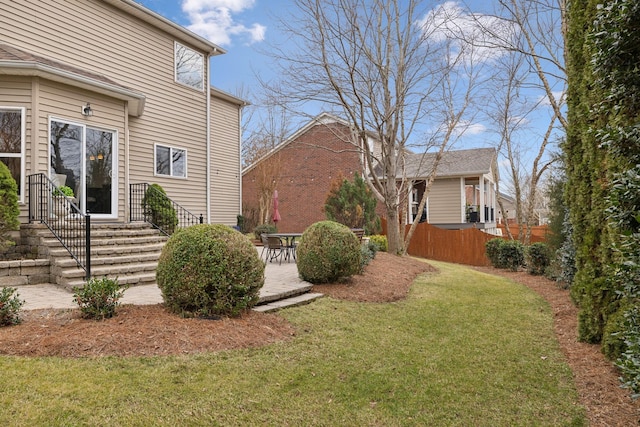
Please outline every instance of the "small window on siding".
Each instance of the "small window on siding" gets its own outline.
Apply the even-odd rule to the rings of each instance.
[[[17,184],[19,200],[23,200],[24,188],[23,172],[24,168],[24,108],[0,107],[0,161],[4,163],[9,169]]]
[[[187,154],[186,150],[177,148],[159,145],[155,145],[155,174],[162,176],[183,177],[187,177]]]
[[[204,56],[199,53],[176,42],[175,45],[175,81],[201,91],[203,90],[204,70]]]

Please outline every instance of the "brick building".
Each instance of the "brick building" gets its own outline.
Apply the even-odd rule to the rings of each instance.
[[[301,232],[315,222],[326,219],[323,208],[332,180],[341,175],[351,181],[355,172],[365,175],[362,171],[361,151],[351,142],[353,137],[347,123],[326,113],[316,117],[293,135],[243,171],[242,184],[243,216],[250,218],[259,218],[261,194],[272,195],[274,190],[278,191],[280,220],[277,225],[280,232]],[[495,232],[496,222],[496,183],[498,176],[496,150],[491,148],[445,151],[440,161],[423,212],[417,213],[418,204],[424,193],[436,157],[435,153],[412,153],[408,151],[403,156],[405,168],[398,171],[397,181],[406,180],[407,193],[400,195],[402,219],[407,225],[417,220],[429,222],[442,228],[457,229],[475,227],[491,233]],[[271,219],[273,202],[270,196],[262,201],[262,211],[268,211],[267,219]],[[370,135],[368,143],[376,155],[380,148]],[[377,211],[380,216],[385,216],[380,202]],[[258,224],[264,221],[254,219],[254,223]]]
[[[288,139],[243,171],[242,182],[243,214],[248,217],[255,216],[260,208],[259,196],[263,187],[271,184],[278,193],[280,220],[277,227],[280,232],[301,232],[315,222],[326,219],[323,208],[332,180],[341,174],[351,181],[354,173],[361,170],[360,154],[357,149],[350,141],[351,135],[349,127],[341,121],[327,114],[320,114]],[[269,218],[272,214],[272,203],[268,203]]]

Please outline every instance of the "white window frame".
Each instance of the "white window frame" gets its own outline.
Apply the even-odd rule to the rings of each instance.
[[[21,145],[19,153],[10,153],[0,152],[0,157],[7,158],[20,158],[20,182],[17,182],[20,194],[19,197],[19,203],[23,204],[25,199],[25,194],[26,188],[25,183],[26,179],[25,174],[26,174],[25,161],[25,150],[26,128],[26,108],[22,107],[0,106],[0,111],[7,112],[20,112],[21,120]]]
[[[188,153],[187,149],[158,143],[154,144],[154,165],[153,163],[154,171],[154,176],[170,178],[185,179],[188,177]],[[158,173],[157,166],[157,151],[158,147],[169,149],[169,174],[164,174]],[[173,167],[173,163],[172,159],[174,150],[184,151],[184,176],[174,175]]]
[[[205,77],[204,64],[204,55],[176,41],[174,44],[174,81],[177,83],[189,88],[203,92],[204,90],[204,81]],[[200,80],[197,85],[188,83],[190,82],[180,80],[178,73],[178,53],[180,49],[184,49],[196,55],[200,58]]]
[[[119,210],[118,199],[119,190],[118,185],[118,167],[119,163],[118,158],[118,139],[119,135],[117,130],[94,126],[80,122],[55,116],[49,116],[48,121],[48,145],[48,152],[47,161],[50,178],[52,172],[50,164],[51,152],[51,125],[53,121],[82,127],[81,152],[80,158],[85,159],[86,149],[86,134],[87,128],[100,131],[109,132],[113,134],[112,147],[112,198],[111,202],[112,206],[112,214],[102,214],[92,213],[91,216],[97,219],[117,219]],[[82,191],[86,193],[86,161],[81,162],[81,174],[82,178],[81,182],[83,185]],[[86,213],[86,197],[80,202],[82,211]]]

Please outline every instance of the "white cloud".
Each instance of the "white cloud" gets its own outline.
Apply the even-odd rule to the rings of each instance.
[[[455,127],[455,133],[460,136],[464,135],[466,136],[482,134],[486,131],[486,127],[482,124],[478,123],[473,123],[466,121],[462,121]]]
[[[447,1],[437,6],[431,10],[420,20],[415,23],[422,28],[425,37],[434,42],[441,42],[450,41],[456,53],[462,53],[466,60],[474,59],[476,61],[490,61],[503,55],[507,52],[499,47],[504,43],[499,40],[511,40],[516,33],[514,26],[499,17],[482,14],[467,13],[457,1]]]
[[[234,14],[239,14],[254,6],[255,0],[182,0],[182,9],[187,15],[192,24],[186,26],[190,30],[219,45],[230,45],[232,38],[239,37],[249,44],[264,40],[266,27],[258,23],[247,26],[239,22],[234,18]]]
[[[565,99],[565,95],[564,91],[553,91],[552,94],[558,104],[563,104]],[[550,106],[551,104],[549,99],[547,95],[545,94],[538,98],[540,105],[545,106]]]

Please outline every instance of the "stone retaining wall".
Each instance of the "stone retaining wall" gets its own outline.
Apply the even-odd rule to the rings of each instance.
[[[29,259],[25,260],[0,261],[0,286],[12,286],[36,284],[47,283],[51,283],[50,268],[50,261],[47,259]]]

